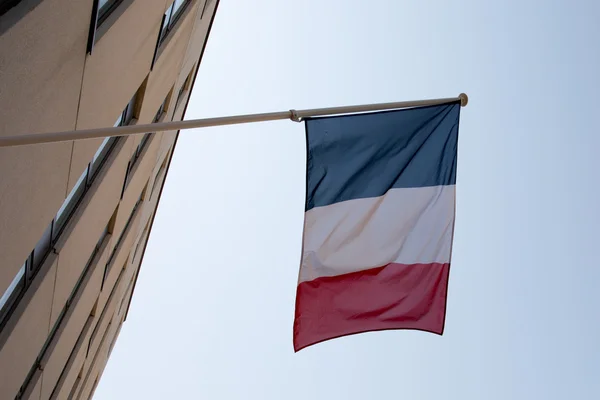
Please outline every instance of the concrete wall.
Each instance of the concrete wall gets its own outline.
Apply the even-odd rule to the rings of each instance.
[[[128,164],[143,135],[131,136],[118,142],[85,194],[49,255],[8,317],[0,325],[0,398],[13,398],[22,389],[23,398],[40,399],[87,398],[93,393],[121,329],[134,288],[166,169],[166,163],[173,149],[177,132],[157,132],[147,144],[124,185]],[[0,135],[7,136],[41,132],[111,126],[133,96],[137,93],[137,108],[132,123],[150,123],[165,98],[169,98],[163,120],[180,119],[190,91],[185,91],[182,103],[175,108],[177,94],[183,82],[197,68],[216,2],[212,2],[204,18],[200,19],[205,0],[193,0],[160,48],[152,66],[162,15],[172,0],[125,0],[101,29],[90,54],[86,53],[93,0],[26,0],[0,18]],[[103,139],[0,149],[0,296],[4,292],[44,232],[98,148]],[[133,212],[141,193],[144,201]],[[125,225],[131,214],[134,218],[126,230]]]
[[[10,393],[14,396],[23,382],[25,377],[32,367],[50,331],[50,316],[55,276],[56,276],[57,260],[54,258],[47,260],[47,265],[43,266],[43,273],[39,274],[35,282],[19,305],[19,309],[15,313],[11,326],[6,326],[2,332],[3,338],[0,350],[0,398],[8,398]]]
[[[106,236],[102,244],[102,248],[92,261],[79,289],[68,312],[65,316],[41,362],[43,370],[42,398],[46,399],[50,397],[77,342],[91,314],[102,283],[104,268],[109,253],[107,244],[110,240],[110,236]]]

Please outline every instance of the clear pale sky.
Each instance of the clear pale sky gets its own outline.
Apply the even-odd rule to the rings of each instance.
[[[129,314],[97,390],[94,399],[192,399],[323,400],[404,399],[415,400],[600,399],[600,271],[598,267],[600,139],[596,115],[600,115],[600,1],[357,0],[222,0],[187,113],[187,119],[270,111],[455,96],[466,91],[471,101],[462,111],[459,145],[456,227],[445,333],[442,337],[421,332],[393,331],[363,334],[323,343],[293,354],[292,337],[295,292],[300,257],[303,216],[305,153],[303,124],[284,121],[187,131],[181,133]]]

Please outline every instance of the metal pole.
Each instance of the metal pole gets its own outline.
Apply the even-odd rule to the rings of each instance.
[[[303,118],[352,113],[406,108],[444,104],[459,101],[462,107],[466,106],[469,98],[463,93],[457,97],[436,99],[373,104],[337,107],[288,111],[223,117],[180,121],[173,121],[139,125],[133,125],[60,132],[30,134],[15,136],[0,137],[0,147],[7,147],[67,141],[108,137],[113,136],[125,136],[150,132],[178,130],[227,125],[289,119],[300,122]]]

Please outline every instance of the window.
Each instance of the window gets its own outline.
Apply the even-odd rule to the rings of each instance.
[[[119,6],[124,0],[94,0],[91,18],[90,31],[88,37],[87,52],[91,55],[94,44],[99,37],[97,31],[108,18]]]
[[[30,265],[30,270],[27,276],[33,276],[37,271],[47,256],[50,252],[52,247],[52,240],[54,221],[53,219],[44,232],[42,236],[36,245],[32,253],[32,261]]]
[[[162,103],[157,111],[153,120],[153,123],[158,122],[162,116],[163,113],[167,111],[166,106],[170,93],[163,101],[163,103]]]
[[[133,170],[141,156],[151,138],[155,133],[145,133],[140,142],[136,148],[128,164],[121,196],[122,199],[125,191],[133,176]]]
[[[167,164],[168,157],[167,156],[161,165],[155,177],[153,184],[152,190],[150,196],[151,198],[157,193],[158,189],[161,185],[161,182],[165,173]]]
[[[163,16],[153,59],[151,69],[151,71],[158,56],[158,50],[170,33],[172,31],[173,31],[177,22],[187,7],[191,2],[191,0],[174,0],[170,5]]]
[[[25,286],[25,272],[27,268],[27,261],[19,270],[13,280],[0,299],[0,326],[3,326],[3,324],[12,307],[17,301]]]
[[[91,161],[83,172],[67,197],[63,203],[56,216],[56,226],[54,230],[55,237],[59,235],[72,213],[98,173],[109,154],[120,137],[106,137],[103,141],[94,155]],[[114,127],[125,125],[131,121],[137,96],[134,96],[114,123]]]
[[[94,181],[103,165],[121,137],[110,137],[104,139],[90,162],[84,170],[52,220],[31,252],[27,257],[26,261],[0,299],[0,329],[5,323],[14,305],[30,285],[42,264],[50,253],[55,250],[55,246],[61,234],[73,215],[75,211]],[[145,82],[132,98],[116,120],[114,126],[119,126],[129,124],[137,111],[139,94],[145,90]]]
[[[23,390],[28,387],[35,373],[41,369],[41,362],[46,356],[47,351],[51,347],[52,343],[56,344],[57,337],[56,336],[60,328],[64,326],[65,319],[70,309],[73,305],[73,301],[82,289],[83,283],[90,272],[94,259],[100,250],[108,232],[107,227],[105,227],[94,249],[67,300],[49,333],[37,357],[36,361],[30,370],[23,385],[22,385],[19,393],[23,393]]]
[[[142,152],[149,140],[152,133],[146,133],[142,138],[135,151],[135,152],[134,156],[136,161],[138,160],[141,155]]]
[[[182,85],[178,93],[176,104],[175,108],[177,108],[179,105],[183,97],[183,95],[185,91],[185,85]]]
[[[128,164],[123,187],[121,197],[122,198],[127,187],[132,177],[132,173],[134,168],[141,156],[145,148],[155,132],[145,133],[140,142],[134,151],[132,156]],[[166,105],[168,101],[170,93],[164,100],[157,111],[153,120],[153,123],[158,121],[166,109]]]
[[[54,219],[38,243],[16,275],[6,291],[0,299],[0,327],[4,326],[13,308],[31,284],[37,273],[41,264],[49,254],[54,243],[51,239],[52,230]],[[83,276],[89,267],[89,265],[97,253],[105,237],[108,233],[107,228],[105,228],[97,244],[90,257],[84,273],[77,283],[73,293],[75,293],[80,285]]]
[[[94,155],[92,160],[90,164],[89,175],[91,179],[95,178],[97,173],[100,169],[104,160],[105,160],[107,155],[116,139],[115,137],[106,137],[103,141]]]
[[[159,46],[172,30],[179,18],[182,14],[186,7],[192,0],[175,0],[169,7],[165,13],[163,17],[161,28],[159,34]]]
[[[111,12],[114,11],[123,0],[99,0],[97,8],[97,26],[100,26],[106,19]]]
[[[114,125],[115,127],[128,125],[134,117],[134,112],[136,109],[138,100],[138,96],[141,99],[145,90],[145,86],[148,80],[145,80],[141,87],[138,90],[135,95],[134,95],[117,120]],[[124,192],[125,188],[129,181],[131,169],[133,168],[133,164],[130,159],[127,169],[125,177],[125,182],[122,190],[121,197],[122,199]],[[134,153],[132,160],[137,159],[136,155],[140,149],[138,144],[138,148]],[[144,139],[141,140],[144,142]]]
[[[192,74],[194,69],[193,67],[192,70],[186,78],[179,91],[178,94],[175,106],[176,110],[179,106],[184,96],[186,89],[187,91],[190,87],[191,82],[192,78]]]
[[[5,323],[15,305],[29,287],[43,263],[51,252],[55,250],[55,246],[61,234],[73,215],[76,209],[91,186],[101,168],[121,137],[112,137],[104,140],[91,161],[78,179],[73,188],[46,229],[9,286],[0,299],[0,329]]]
[[[103,278],[102,287],[104,286],[104,282],[109,273],[112,266],[113,260],[116,254],[119,249],[121,244],[130,228],[137,211],[142,203],[145,192],[145,187],[138,200],[134,206],[129,217],[128,218],[119,237],[116,241],[114,248],[109,256],[105,266],[105,269]]]
[[[75,184],[56,215],[55,220],[56,224],[56,228],[54,232],[54,239],[56,239],[66,225],[83,196],[85,192],[85,187],[88,180],[88,175],[89,169],[87,166],[84,171]]]
[[[53,235],[53,240],[56,240],[72,216],[74,211],[89,188],[97,176],[99,171],[118,141],[122,138],[118,137],[111,137],[105,139],[99,147],[92,160],[88,165],[61,206],[54,220]]]
[[[131,99],[115,122],[113,127],[124,126],[129,125],[133,118],[135,113],[138,99],[138,94],[140,94],[140,88]]]

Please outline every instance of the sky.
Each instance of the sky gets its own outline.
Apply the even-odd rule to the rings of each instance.
[[[391,331],[361,334],[325,342],[294,353],[292,343],[295,292],[301,251],[305,182],[304,124],[282,121],[182,131],[170,169],[129,313],[95,394],[95,399],[303,399],[403,399],[418,400],[595,399],[600,398],[600,302],[598,253],[600,138],[594,115],[599,108],[600,68],[600,1],[515,0],[493,1],[307,0],[221,0],[185,119],[310,108],[469,95],[469,105],[462,109],[459,142],[456,223],[444,336],[412,331]]]

